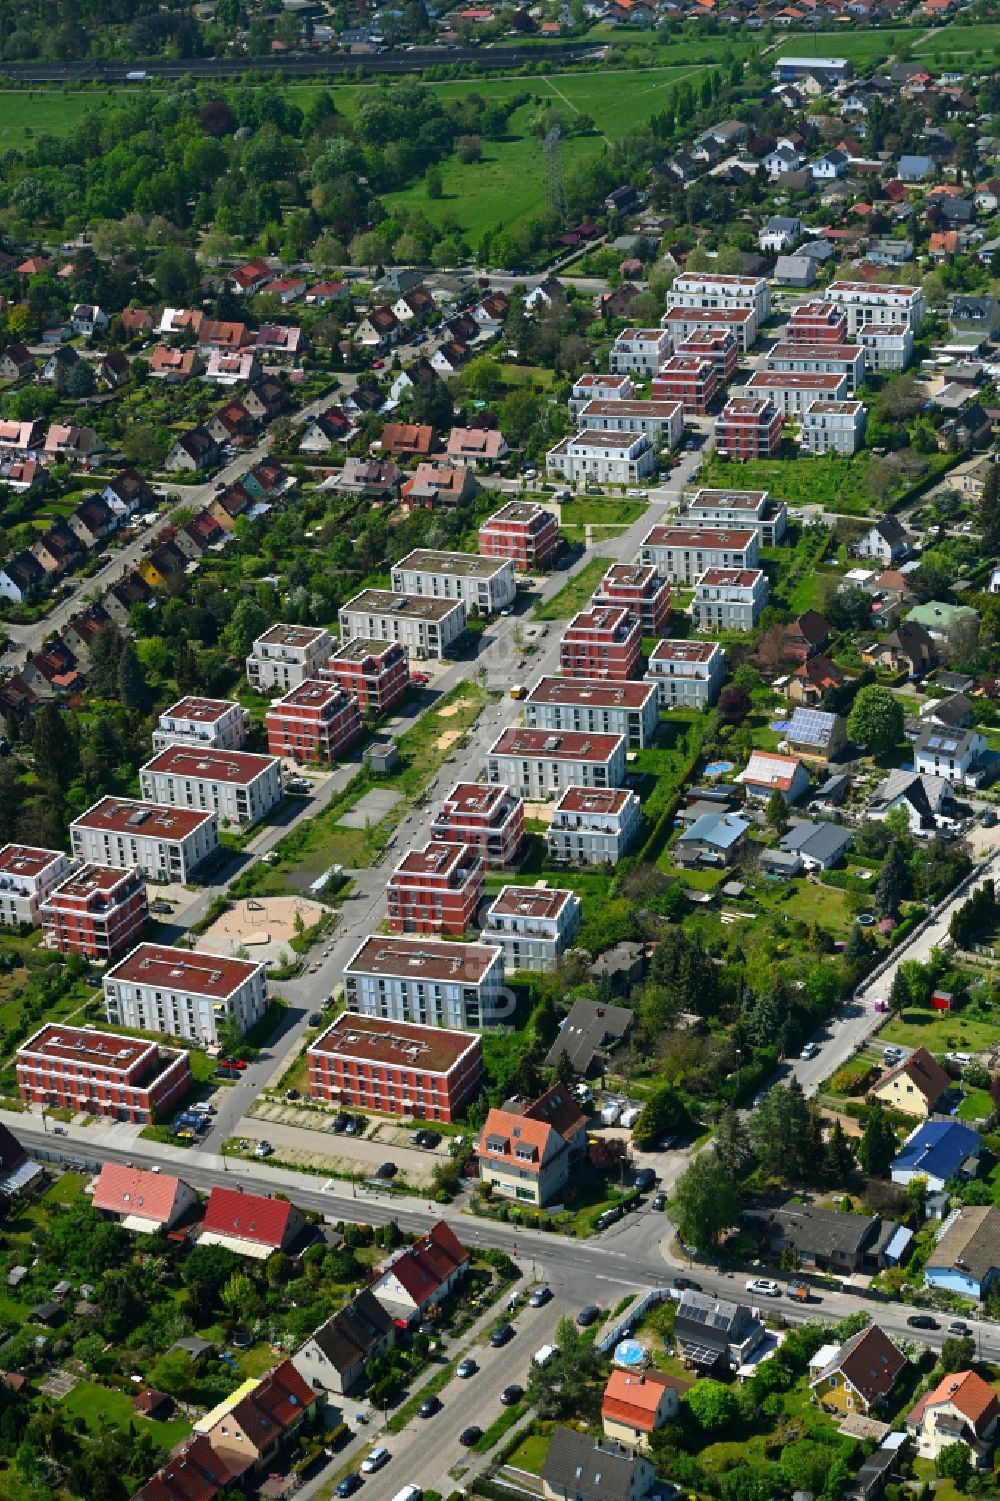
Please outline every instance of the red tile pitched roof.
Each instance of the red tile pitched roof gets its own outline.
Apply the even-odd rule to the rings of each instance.
[[[164,1225],[168,1223],[180,1180],[175,1176],[136,1169],[108,1162],[103,1165],[92,1202],[94,1208],[151,1220]]]
[[[184,1449],[173,1457],[148,1481],[137,1492],[134,1501],[212,1501],[233,1478],[233,1472],[222,1457],[216,1453],[205,1437],[199,1435]]]
[[[235,1189],[216,1187],[211,1192],[206,1208],[204,1223],[204,1232],[228,1236],[278,1248],[282,1246],[287,1230],[291,1206],[288,1202],[260,1195],[243,1193]]]
[[[232,1417],[258,1449],[267,1447],[273,1440],[276,1429],[286,1431],[316,1402],[316,1396],[290,1361],[285,1361],[263,1378],[256,1388],[233,1408]]]

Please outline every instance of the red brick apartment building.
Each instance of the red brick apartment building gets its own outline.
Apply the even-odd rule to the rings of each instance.
[[[654,567],[641,565],[615,564],[605,574],[593,597],[594,606],[622,606],[640,621],[642,636],[661,636],[667,627],[671,605],[671,594],[669,581],[661,580]]]
[[[357,698],[345,692],[339,685],[307,678],[271,705],[265,716],[269,752],[273,755],[288,757],[298,762],[331,761],[362,735],[361,711]]]
[[[483,1082],[482,1042],[479,1035],[343,1013],[307,1049],[312,1098],[335,1105],[369,1109],[388,1114],[412,1116],[426,1120],[451,1121],[478,1094]]]
[[[715,362],[705,357],[677,353],[667,360],[652,381],[652,396],[654,400],[680,402],[685,413],[704,414],[720,387]]]
[[[579,678],[625,680],[635,675],[641,663],[642,630],[638,619],[633,619],[623,606],[595,606],[577,613],[566,629],[560,643],[560,668],[565,675]]]
[[[514,863],[524,839],[524,811],[522,799],[502,786],[488,786],[478,783],[459,783],[452,788],[434,819],[431,831],[434,840],[457,844],[478,852],[488,869],[501,869]]]
[[[847,342],[848,320],[846,311],[834,303],[816,300],[801,304],[792,312],[783,335],[785,341],[794,343],[842,345]]]
[[[703,328],[693,332],[681,341],[675,352],[680,356],[712,359],[720,387],[730,381],[735,374],[739,356],[738,342],[734,334],[728,329]]]
[[[399,642],[377,641],[355,638],[340,641],[321,675],[357,698],[363,717],[375,719],[386,713],[404,696],[410,685],[409,660],[405,647]]]
[[[21,1100],[137,1123],[149,1123],[168,1114],[176,1102],[193,1086],[188,1052],[164,1049],[154,1042],[48,1022],[16,1051],[16,1070]]]
[[[560,543],[557,520],[553,513],[534,502],[511,501],[483,523],[478,533],[479,550],[482,555],[500,558],[512,558],[521,573],[546,566],[558,552]]]
[[[134,868],[123,870],[87,864],[75,872],[51,893],[40,909],[46,946],[64,953],[75,953],[92,960],[100,961],[115,957],[134,945],[148,919],[148,903],[145,883]]]
[[[715,447],[720,456],[742,459],[770,458],[778,452],[781,439],[782,415],[769,399],[732,398],[728,401],[716,422],[715,433]]]
[[[421,850],[410,849],[402,858],[387,882],[388,915],[391,930],[398,933],[417,933],[462,935],[471,925],[485,892],[485,867],[480,854],[464,845],[433,840]]]

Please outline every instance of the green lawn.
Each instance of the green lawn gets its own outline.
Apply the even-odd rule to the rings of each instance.
[[[991,1097],[987,1091],[974,1089],[968,1091],[962,1101],[957,1113],[960,1120],[975,1122],[987,1119],[993,1112],[995,1108]]]
[[[534,619],[542,621],[568,619],[586,606],[612,560],[605,556],[598,555],[593,558],[550,599],[533,611]]]
[[[790,505],[819,504],[834,512],[849,514],[866,514],[874,504],[865,492],[864,483],[872,458],[867,452],[851,458],[833,456],[797,458],[794,462],[786,460],[755,460],[734,464],[721,460],[713,454],[706,458],[699,476],[700,483],[724,487],[736,485],[746,489],[768,489],[775,498],[787,501]]]
[[[923,38],[915,43],[912,51],[922,59],[937,59],[950,55],[974,53],[979,57],[995,57],[1000,46],[1000,25],[988,23],[961,25],[954,21],[943,28],[935,35]]]
[[[962,1010],[946,1013],[909,1008],[904,1010],[900,1018],[893,1017],[879,1033],[880,1042],[901,1044],[911,1047],[924,1046],[934,1054],[955,1050],[976,1052],[995,1046],[997,1038],[997,1021],[964,1016]]]
[[[507,1461],[511,1467],[525,1470],[533,1474],[540,1474],[548,1450],[549,1436],[541,1434],[528,1434]]]
[[[598,546],[605,540],[618,535],[639,520],[646,508],[643,501],[625,499],[619,500],[589,497],[562,504],[560,514],[560,530],[571,543],[587,544],[587,527],[592,528],[591,537],[593,544]]]
[[[152,1422],[136,1415],[130,1396],[83,1380],[59,1404],[71,1418],[81,1418],[91,1432],[97,1433],[103,1425],[110,1423],[125,1431],[132,1425],[138,1431],[145,1430],[149,1432],[158,1446],[169,1450],[189,1434],[191,1425],[182,1418],[164,1422]]]

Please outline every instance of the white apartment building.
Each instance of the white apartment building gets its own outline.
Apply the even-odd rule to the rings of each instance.
[[[251,654],[246,660],[246,673],[251,686],[264,693],[272,691],[285,692],[306,680],[316,678],[329,659],[333,646],[329,632],[319,627],[275,624],[255,640]]]
[[[691,607],[692,620],[697,630],[736,631],[750,631],[755,627],[767,603],[769,592],[767,577],[761,569],[709,568],[697,579]]]
[[[15,844],[8,844],[0,850],[0,927],[16,927],[22,924],[38,925],[40,907],[49,894],[70,872],[70,861],[62,852]]]
[[[863,444],[866,422],[866,409],[861,401],[817,402],[807,410],[802,419],[800,438],[803,451],[812,454],[836,453],[850,456],[858,452]]]
[[[670,335],[666,330],[659,328],[628,328],[618,335],[610,352],[609,361],[611,374],[629,373],[644,377],[655,375],[663,361],[670,354]]]
[[[831,283],[824,295],[826,300],[843,308],[848,317],[848,331],[851,336],[857,336],[860,330],[871,325],[892,325],[904,323],[916,334],[922,326],[927,311],[922,288],[842,280]]]
[[[645,681],[657,690],[659,704],[670,707],[677,705],[701,709],[715,703],[725,676],[725,657],[722,647],[716,642],[665,639],[658,642],[648,661]]]
[[[568,406],[571,417],[578,419],[582,411],[592,400],[630,400],[634,395],[634,386],[630,376],[624,373],[614,374],[597,372],[581,374],[574,382]]]
[[[175,744],[159,752],[139,770],[142,796],[153,802],[174,807],[215,812],[223,826],[245,826],[257,823],[283,800],[280,757],[211,749],[193,749]]]
[[[572,943],[581,925],[581,899],[571,890],[551,888],[541,881],[535,887],[505,886],[486,910],[482,937],[483,943],[499,945],[503,952],[505,970],[549,971],[555,968],[559,957]]]
[[[462,599],[470,609],[474,604],[482,614],[494,614],[511,605],[516,597],[516,581],[513,559],[500,559],[474,554],[416,549],[392,567],[391,588],[395,594],[425,596],[437,599]]]
[[[847,399],[848,380],[846,375],[769,371],[756,371],[741,393],[752,398],[764,398],[770,400],[783,417],[801,417],[807,408],[818,402],[841,402]]]
[[[143,942],[107,973],[104,979],[104,998],[108,1023],[143,1032],[156,1032],[187,1039],[203,1046],[217,1044],[220,1024],[234,1019],[243,1034],[263,1016],[269,1001],[265,966],[248,961]]]
[[[708,569],[754,569],[759,561],[759,533],[752,528],[715,529],[708,527],[657,525],[652,528],[642,543],[640,557],[642,563],[654,566],[661,577],[690,586]]]
[[[555,864],[588,865],[616,864],[626,855],[638,836],[641,820],[641,805],[636,793],[621,788],[596,790],[573,787],[564,792],[556,805],[546,836],[548,855]]]
[[[589,480],[603,486],[616,484],[633,485],[656,474],[658,465],[656,448],[651,438],[644,433],[583,430],[574,437],[564,439],[546,454],[546,472],[548,476],[562,477],[572,483]]]
[[[725,309],[753,309],[757,325],[764,323],[771,314],[770,286],[766,277],[683,272],[675,278],[667,297],[668,308]]]
[[[719,528],[733,526],[739,528],[753,527],[758,533],[761,546],[776,546],[783,541],[787,528],[787,508],[784,501],[771,500],[768,491],[744,491],[700,487],[691,498],[682,502],[682,519],[685,526]]]
[[[568,787],[620,787],[625,780],[625,735],[584,734],[580,731],[519,730],[511,726],[490,747],[486,765],[486,780],[537,802],[557,796]]]
[[[596,399],[586,404],[579,418],[581,430],[596,432],[644,433],[648,435],[658,448],[674,449],[682,439],[684,427],[684,409],[680,401]]]
[[[435,939],[375,935],[365,938],[344,968],[344,994],[347,1013],[460,1030],[479,1030],[504,1014],[504,969],[502,949],[495,945],[455,943]]]
[[[121,869],[135,868],[149,881],[185,883],[199,864],[219,849],[218,818],[214,812],[170,807],[153,802],[105,796],[69,825],[73,857],[95,864]]]
[[[157,728],[153,732],[152,740],[154,752],[172,745],[180,745],[239,750],[245,742],[250,720],[249,712],[239,702],[212,699],[188,695],[160,714]]]
[[[652,744],[658,727],[658,707],[656,690],[644,682],[626,681],[614,682],[558,677],[544,677],[533,687],[524,703],[524,720],[527,728],[551,731],[571,731],[624,737],[628,749],[640,749]]]
[[[442,659],[467,630],[467,606],[464,599],[435,598],[424,595],[399,594],[379,589],[366,589],[346,603],[339,612],[340,637],[395,642],[402,644],[411,660]]]
[[[766,353],[763,369],[770,372],[837,375],[845,375],[847,379],[847,394],[852,396],[864,380],[867,360],[864,345],[846,345],[794,343],[777,343]]]
[[[914,333],[909,324],[901,321],[884,324],[869,324],[858,329],[857,336],[859,343],[864,347],[869,366],[877,373],[906,370],[913,359]]]

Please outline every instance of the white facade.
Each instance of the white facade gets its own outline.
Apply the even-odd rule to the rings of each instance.
[[[560,476],[571,482],[590,479],[601,485],[621,484],[629,485],[656,474],[658,465],[656,448],[650,437],[644,433],[621,433],[585,430],[570,438],[564,439],[546,454],[546,473],[551,476]]]
[[[868,364],[877,373],[906,370],[913,358],[914,338],[912,328],[906,322],[893,322],[886,324],[870,324],[857,330],[858,341],[865,349]]]
[[[803,415],[800,437],[803,450],[815,455],[830,453],[853,455],[859,451],[863,443],[866,424],[866,409],[860,401],[816,402]]]
[[[766,277],[684,272],[676,277],[667,296],[668,308],[730,309],[748,308],[753,309],[757,325],[766,321],[771,311],[770,287]]]
[[[684,505],[682,520],[685,525],[712,528],[730,527],[745,528],[752,527],[757,531],[761,546],[775,546],[783,541],[787,528],[787,508],[784,501],[772,500],[767,491],[747,491],[700,488]]]
[[[246,660],[246,673],[251,686],[265,693],[274,690],[285,692],[306,680],[318,677],[331,655],[333,644],[329,633],[324,628],[277,624],[272,626],[255,641],[251,654]]]
[[[91,863],[121,869],[136,869],[149,880],[161,882],[185,882],[200,863],[219,849],[218,818],[214,812],[197,812],[163,806],[152,802],[106,797],[70,824],[72,852],[75,857]]]
[[[202,1044],[216,1045],[220,1024],[234,1019],[243,1034],[262,1017],[269,1003],[265,965],[198,952],[178,950],[153,944],[141,944],[107,973],[104,979],[104,997],[108,1022],[134,1031],[163,1033]]]
[[[731,530],[663,525],[653,527],[641,544],[640,562],[655,566],[658,574],[673,583],[691,585],[708,569],[751,569],[756,567],[759,557],[759,540],[757,531],[739,527]]]
[[[767,577],[762,570],[709,569],[697,580],[691,607],[692,619],[697,630],[748,631],[755,627],[767,603],[769,592]]]
[[[817,345],[801,343],[775,344],[766,354],[763,369],[770,372],[836,375],[846,375],[848,382],[847,394],[852,396],[864,379],[866,364],[866,351],[862,345]]]
[[[280,757],[179,746],[169,746],[140,768],[140,785],[143,796],[151,801],[175,807],[215,812],[223,825],[247,826],[258,822],[283,799]]]
[[[656,687],[659,704],[666,706],[681,705],[687,707],[703,708],[715,702],[725,677],[725,655],[719,643],[664,639],[659,642],[648,660],[645,681]]]
[[[511,971],[520,970],[547,971],[555,968],[559,957],[572,943],[580,927],[581,915],[581,900],[572,890],[552,889],[542,883],[533,887],[510,886],[503,888],[488,908],[481,937],[484,943],[499,945],[503,951],[505,968]]]
[[[643,433],[651,437],[658,448],[675,448],[681,440],[684,427],[684,409],[680,401],[620,400],[593,400],[584,407],[579,419],[581,430],[593,432]]]
[[[570,788],[559,798],[546,834],[547,853],[555,864],[586,865],[616,864],[628,852],[638,835],[641,822],[641,804],[635,793],[621,788],[602,791]]]
[[[467,629],[467,606],[464,599],[433,598],[429,596],[397,594],[382,590],[368,589],[347,602],[338,613],[341,638],[399,642],[413,659],[442,658]]]
[[[181,745],[238,750],[244,745],[249,724],[249,712],[239,702],[188,697],[181,700],[159,715],[158,727],[153,731],[152,743],[155,752],[172,745]]]
[[[919,332],[924,320],[926,309],[924,294],[920,287],[895,286],[846,281],[835,281],[824,292],[825,299],[842,307],[848,313],[849,333],[853,336],[867,326],[905,323],[914,333]]]
[[[771,401],[783,417],[801,417],[808,408],[818,402],[844,402],[848,392],[848,380],[846,375],[824,375],[793,372],[759,371],[753,375],[741,394],[754,398],[764,398]]]
[[[372,936],[365,939],[344,968],[344,991],[346,1011],[357,1014],[462,1030],[477,1030],[501,1014],[504,998],[504,970],[502,950],[498,946],[452,943],[434,939]]]
[[[0,927],[29,924],[33,927],[39,924],[39,908],[49,894],[70,873],[70,862],[63,852],[8,843],[0,852]]]
[[[532,689],[524,703],[525,727],[553,731],[571,731],[623,736],[629,749],[643,748],[653,743],[658,725],[657,695],[643,683],[632,681],[613,683],[561,677],[543,679]]]
[[[629,373],[645,376],[653,376],[670,352],[670,337],[668,332],[659,328],[644,329],[628,328],[618,336],[610,352],[609,365],[612,374]]]
[[[570,416],[577,420],[584,408],[593,400],[630,400],[634,395],[634,387],[630,376],[624,373],[616,374],[588,373],[579,376],[574,383],[568,405]]]
[[[437,599],[463,599],[468,607],[475,605],[483,613],[495,613],[512,604],[516,596],[516,580],[513,560],[484,557],[478,554],[450,553],[419,549],[410,553],[393,567],[391,575],[392,590],[399,594],[426,596]]]
[[[527,799],[546,800],[572,786],[604,788],[623,785],[626,768],[626,743],[624,737],[573,732],[549,733],[545,731],[508,729],[498,739],[488,752],[487,781],[503,786]]]

